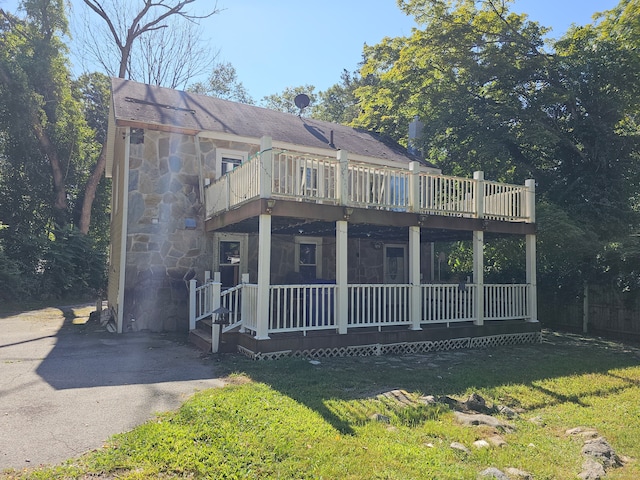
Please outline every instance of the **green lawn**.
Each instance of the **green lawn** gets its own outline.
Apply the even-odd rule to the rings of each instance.
[[[567,435],[566,430],[577,426],[595,428],[627,462],[624,467],[608,471],[606,479],[640,479],[640,377],[640,350],[613,342],[545,332],[543,344],[505,347],[489,350],[437,352],[420,355],[321,359],[316,365],[300,358],[257,363],[237,356],[224,356],[218,365],[229,374],[229,386],[198,393],[175,412],[169,412],[132,431],[117,436],[101,450],[59,466],[34,471],[5,474],[10,478],[185,478],[473,479],[486,467],[517,468],[531,473],[535,479],[575,479],[581,470],[583,438]],[[406,407],[379,394],[396,389],[406,390],[414,400],[422,395],[449,396],[464,400],[475,391],[490,403],[506,405],[520,412],[518,417],[509,421],[516,429],[509,433],[493,431],[490,427],[467,427],[456,424],[451,410],[445,404],[426,405],[418,402]],[[506,446],[477,449],[472,445],[475,440],[488,438],[498,432],[506,442]],[[452,441],[469,447],[469,453],[450,448]],[[388,417],[389,423],[373,420],[374,413]]]

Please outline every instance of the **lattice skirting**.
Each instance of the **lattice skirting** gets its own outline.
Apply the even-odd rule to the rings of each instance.
[[[361,356],[401,355],[460,349],[489,348],[512,345],[541,343],[542,337],[541,332],[527,332],[521,333],[496,335],[492,336],[459,338],[436,341],[408,342],[389,344],[377,344],[350,346],[320,349],[301,350],[297,351],[291,350],[272,352],[254,352],[242,346],[238,346],[238,352],[254,360],[276,360],[283,357],[306,358],[315,358]]]

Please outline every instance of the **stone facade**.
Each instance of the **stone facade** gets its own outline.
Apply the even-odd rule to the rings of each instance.
[[[124,322],[123,331],[140,330],[165,331],[186,330],[188,323],[188,281],[203,272],[210,263],[203,221],[203,207],[200,194],[200,167],[194,137],[153,131],[138,133],[136,143],[132,141],[130,153],[129,186],[125,284]],[[213,160],[204,161],[204,168],[212,170]]]

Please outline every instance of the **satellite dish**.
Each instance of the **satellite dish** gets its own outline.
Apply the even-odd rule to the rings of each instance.
[[[297,95],[294,100],[295,105],[300,109],[300,111],[299,115],[302,113],[303,109],[307,107],[310,103],[310,99],[308,95],[302,93]]]

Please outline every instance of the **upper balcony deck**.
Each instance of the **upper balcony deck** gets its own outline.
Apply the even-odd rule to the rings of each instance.
[[[336,158],[314,156],[286,150],[266,149],[251,158],[207,187],[205,193],[207,219],[238,207],[252,200],[266,198],[400,212],[409,212],[421,215],[434,215],[529,223],[535,223],[535,189],[533,180],[529,180],[523,185],[513,185],[484,180],[482,172],[474,172],[474,179],[442,175],[423,167],[416,161],[405,166],[355,162],[350,160],[346,152],[338,151]]]

